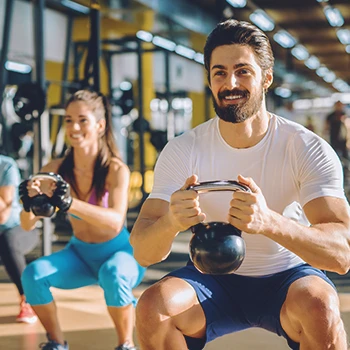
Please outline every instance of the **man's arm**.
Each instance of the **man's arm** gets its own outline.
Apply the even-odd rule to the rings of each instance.
[[[5,224],[9,218],[11,211],[12,206],[12,202],[14,198],[15,191],[17,190],[14,185],[9,185],[7,186],[1,186],[0,189],[0,224]]]
[[[249,186],[253,193],[234,192],[229,215],[229,222],[234,226],[247,233],[254,234],[261,234],[275,241],[300,257],[306,262],[317,268],[344,274],[348,272],[350,267],[350,225],[349,206],[345,199],[330,197],[320,197],[312,200],[305,205],[303,209],[311,225],[310,227],[302,225],[291,219],[287,218],[268,208],[262,192],[252,179],[239,176],[239,181]]]
[[[304,226],[290,219],[284,217],[276,213],[272,213],[270,229],[263,234],[272,239],[299,256],[306,262],[317,268],[335,272],[340,274],[344,274],[348,272],[350,267],[350,230],[349,207],[345,200],[332,197],[321,197],[311,201],[304,206],[305,213],[311,225],[310,227]]]
[[[159,262],[165,260],[170,253],[173,240],[179,232],[178,229],[172,226],[168,213],[169,203],[163,200],[157,199],[147,199],[143,205],[136,221],[133,227],[130,238],[130,242],[134,249],[134,254],[135,258],[141,265],[146,267]]]
[[[147,199],[143,205],[131,232],[130,241],[134,249],[134,255],[139,264],[146,267],[166,259],[170,253],[173,240],[179,232],[183,231],[196,224],[205,220],[205,214],[199,209],[198,194],[193,190],[186,190],[191,185],[196,184],[198,179],[196,175],[191,175],[186,181],[183,187],[173,193],[169,202],[159,199]]]

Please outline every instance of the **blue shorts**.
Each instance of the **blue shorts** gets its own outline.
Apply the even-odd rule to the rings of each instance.
[[[291,349],[298,350],[300,345],[291,340],[283,329],[280,322],[280,311],[285,299],[290,285],[296,280],[306,276],[313,275],[318,276],[335,288],[334,285],[324,272],[307,264],[303,264],[288,270],[272,275],[257,277],[242,276],[233,274],[227,275],[214,275],[202,274],[193,266],[192,262],[188,262],[187,266],[174,271],[167,275],[180,278],[188,282],[195,290],[206,317],[206,338],[200,339],[185,337],[189,350],[196,350],[203,349],[206,343],[226,334],[240,331],[254,327],[263,328],[285,338]]]

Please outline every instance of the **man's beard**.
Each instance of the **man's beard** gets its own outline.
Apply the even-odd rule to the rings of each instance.
[[[239,95],[246,99],[247,102],[223,106],[220,106],[213,95],[212,96],[213,103],[215,111],[219,118],[227,122],[235,123],[239,123],[243,122],[253,116],[258,112],[261,107],[263,99],[263,88],[260,93],[256,95],[252,95],[247,91],[235,89],[230,91],[226,90],[218,94],[219,101],[223,101],[226,96],[230,96]]]

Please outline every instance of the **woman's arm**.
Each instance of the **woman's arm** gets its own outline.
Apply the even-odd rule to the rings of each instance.
[[[22,210],[20,214],[20,218],[21,226],[24,230],[29,231],[33,230],[35,228],[36,224],[39,220],[43,218],[44,217],[39,216],[35,216],[31,211],[29,212],[24,211],[26,210]],[[62,159],[56,159],[41,168],[40,172],[52,172],[57,173],[59,167],[62,161]]]

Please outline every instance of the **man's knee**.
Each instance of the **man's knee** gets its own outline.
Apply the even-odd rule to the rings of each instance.
[[[147,289],[143,292],[138,301],[136,308],[136,322],[143,325],[143,328],[151,327],[155,324],[161,322],[161,314],[164,313],[164,296],[161,291],[161,289],[158,282]]]
[[[321,279],[315,276],[309,276],[293,283],[290,288],[285,303],[287,312],[288,312],[296,316],[301,320],[305,319],[308,320],[315,320],[319,322],[323,319],[330,319],[336,317],[340,317],[339,304],[339,300],[336,291],[327,283]]]
[[[282,325],[293,340],[300,342],[303,338],[307,338],[311,341],[334,342],[339,336],[339,334],[345,334],[339,308],[339,300],[336,291],[327,283],[321,279],[315,276],[311,276],[298,280],[292,284],[288,292],[287,297],[282,309],[281,316],[281,321]]]
[[[193,288],[185,281],[178,278],[169,277],[160,281],[146,290],[139,299],[136,309],[136,323],[138,328],[147,329],[154,331],[155,329],[162,330],[176,329],[187,335],[195,335],[204,333],[206,321],[204,313],[198,301],[197,296]]]

